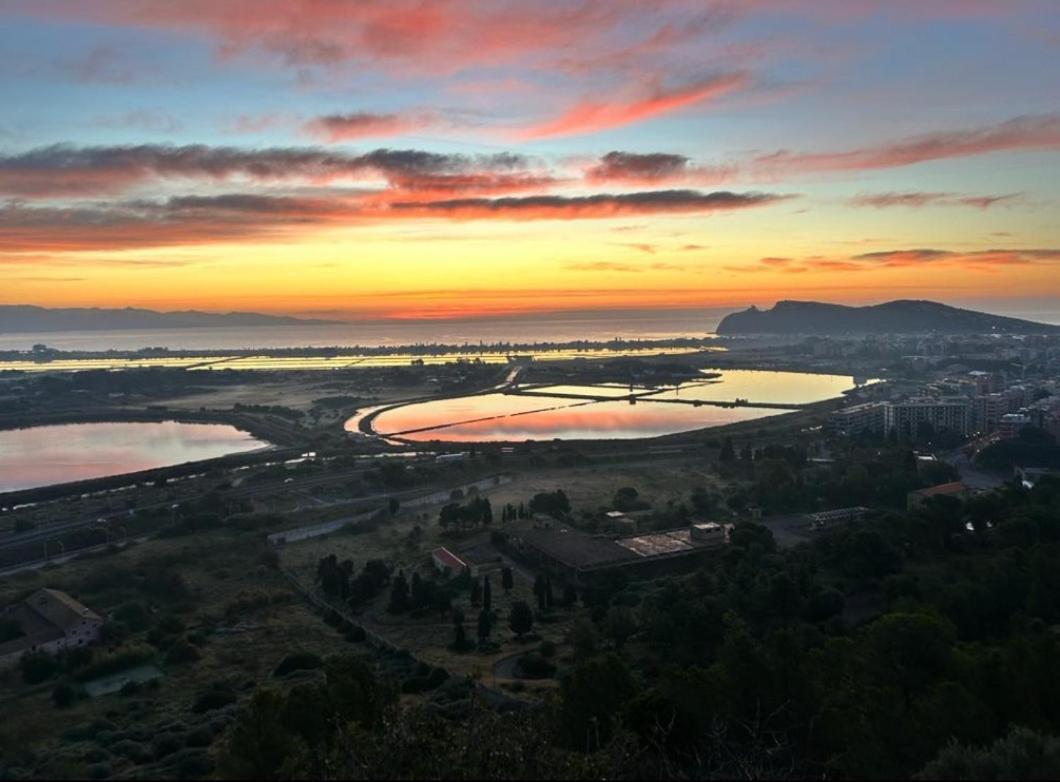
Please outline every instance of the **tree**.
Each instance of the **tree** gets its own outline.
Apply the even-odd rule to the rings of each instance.
[[[1013,726],[1006,735],[988,746],[977,748],[962,745],[954,739],[930,762],[915,777],[924,780],[963,779],[998,780],[1007,779],[1060,779],[1060,738],[1050,735],[1045,735],[1021,726]]]
[[[295,743],[291,735],[284,726],[282,717],[285,705],[285,699],[282,693],[269,689],[259,689],[253,694],[245,707],[241,709],[228,731],[226,744],[222,757],[222,767],[228,777],[240,779],[279,779],[289,776],[282,769],[295,750]]]
[[[726,437],[723,442],[719,454],[719,458],[722,463],[730,463],[736,460],[736,454],[731,437]]]
[[[537,600],[539,611],[544,611],[546,608],[546,591],[545,580],[543,576],[539,574],[535,577],[533,592]]]
[[[564,607],[569,608],[573,607],[577,600],[577,592],[575,587],[571,584],[564,585],[562,603]]]
[[[710,492],[704,487],[701,486],[694,489],[690,497],[693,509],[698,516],[709,516],[714,514],[717,510],[718,500],[717,496]]]
[[[574,748],[592,752],[609,741],[619,723],[624,706],[637,694],[637,685],[628,667],[619,657],[613,654],[591,659],[576,666],[569,677],[563,682],[561,690],[562,700],[561,713],[566,735]]]
[[[458,652],[466,650],[468,646],[464,624],[465,615],[461,609],[457,608],[452,611],[452,619],[454,627],[454,638],[452,646],[453,650]]]
[[[555,518],[561,518],[570,512],[571,508],[569,500],[563,490],[557,490],[553,492],[544,492],[536,494],[529,502],[529,513],[541,513],[549,515]]]
[[[524,601],[517,601],[512,605],[509,617],[509,627],[516,635],[518,640],[522,640],[523,636],[531,631],[534,618],[532,608]]]
[[[616,491],[612,503],[617,510],[625,511],[638,510],[648,504],[639,500],[639,493],[637,489],[633,487],[622,487]]]
[[[514,587],[514,585],[512,569],[508,566],[504,566],[501,573],[502,579],[502,587],[508,596]]]
[[[56,708],[67,708],[71,706],[76,702],[78,695],[77,690],[69,683],[63,682],[56,686],[53,690],[51,695],[53,703]]]
[[[612,640],[616,649],[621,650],[626,642],[637,630],[637,624],[632,611],[626,606],[612,606],[608,611],[604,627],[607,637]]]
[[[952,653],[951,649],[955,634],[953,627],[946,621],[926,614],[890,613],[881,617],[870,626],[868,636],[873,660],[883,680],[899,685],[909,703],[913,694],[924,689],[949,667]]]
[[[396,516],[400,507],[400,503],[399,499],[395,497],[391,497],[388,502],[388,506],[389,514],[392,516]]]
[[[493,626],[494,619],[491,611],[483,607],[478,616],[477,625],[477,632],[479,643],[482,644],[487,641]]]
[[[483,576],[482,593],[482,603],[484,610],[488,611],[491,610],[492,604],[492,592],[491,583],[488,575]]]
[[[24,681],[29,684],[38,684],[50,678],[58,669],[58,665],[54,657],[42,651],[30,651],[23,654],[19,659],[19,667]]]
[[[349,597],[350,591],[350,578],[353,572],[354,566],[352,560],[346,560],[339,564],[335,555],[331,554],[319,560],[317,568],[315,582],[319,584],[323,592],[330,597],[345,599]]]
[[[480,606],[482,599],[482,593],[483,589],[481,583],[476,579],[471,583],[470,598],[470,602],[472,606],[476,607]]]
[[[403,571],[399,571],[398,575],[393,581],[388,611],[392,613],[401,613],[406,611],[410,608],[409,599],[409,587],[404,575]]]
[[[546,576],[544,584],[544,606],[547,611],[552,609],[554,597],[551,579]]]

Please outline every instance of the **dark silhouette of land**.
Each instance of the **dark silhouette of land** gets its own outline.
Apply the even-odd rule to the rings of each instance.
[[[953,307],[936,302],[919,300],[899,300],[871,306],[855,307],[825,303],[784,300],[777,302],[771,310],[760,310],[755,307],[726,316],[717,327],[718,335],[783,334],[817,334],[822,335],[928,333],[963,334],[986,333],[1029,334],[1060,333],[1060,327]]]
[[[319,325],[332,324],[338,321],[318,320],[240,312],[224,313],[210,313],[198,311],[163,312],[132,308],[116,309],[82,308],[56,309],[19,305],[0,305],[0,333],[17,333],[154,329]]]

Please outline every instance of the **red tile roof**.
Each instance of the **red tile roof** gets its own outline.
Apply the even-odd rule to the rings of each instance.
[[[459,557],[446,548],[442,547],[432,551],[432,556],[436,563],[456,571],[460,571],[469,566]]]
[[[914,491],[918,496],[925,497],[960,493],[966,490],[966,486],[960,480],[921,489]]]

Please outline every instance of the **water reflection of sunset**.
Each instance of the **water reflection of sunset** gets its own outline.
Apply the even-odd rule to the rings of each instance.
[[[674,404],[680,401],[735,401],[738,397],[759,403],[801,405],[836,397],[855,385],[849,376],[778,371],[728,370],[705,370],[712,378],[657,390],[641,387],[632,389],[638,400],[634,406],[627,400],[593,401],[592,397],[612,397],[631,393],[629,387],[616,384],[590,385],[558,385],[527,388],[533,395],[492,393],[406,405],[380,414],[373,426],[380,434],[418,441],[441,440],[474,442],[535,439],[644,438],[756,419],[784,411],[751,407],[727,408],[709,405]],[[585,400],[537,395],[547,393],[582,396]]]
[[[177,423],[170,421],[153,423],[99,423],[46,426],[0,432],[0,491],[9,491],[120,474],[201,460],[254,449],[266,445],[245,433],[226,425]]]
[[[412,432],[401,436],[413,441],[445,440],[462,442],[517,441],[531,439],[587,439],[592,438],[627,439],[652,437],[755,419],[784,412],[773,409],[747,408],[697,407],[659,403],[642,402],[632,405],[624,401],[613,401],[571,405],[550,410],[513,415]]]

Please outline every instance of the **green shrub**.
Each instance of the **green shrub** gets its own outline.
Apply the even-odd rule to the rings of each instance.
[[[174,733],[162,733],[154,737],[151,745],[153,757],[157,760],[165,757],[175,752],[183,747],[183,742],[180,736]]]
[[[519,659],[516,665],[516,671],[520,678],[529,678],[533,679],[550,677],[556,672],[556,667],[552,663],[545,659],[539,654],[534,652],[530,652]]]
[[[24,681],[29,684],[38,684],[52,677],[58,671],[58,664],[54,657],[42,651],[31,651],[22,655],[19,661],[19,667]]]
[[[192,707],[193,713],[199,714],[219,709],[236,702],[237,698],[236,694],[229,689],[216,688],[208,691],[200,695],[196,700]]]
[[[79,692],[70,683],[62,682],[53,689],[51,696],[53,703],[56,708],[68,708],[74,704],[79,698]]]
[[[195,662],[201,658],[201,654],[196,646],[193,645],[185,639],[180,639],[171,646],[165,657],[167,664],[183,664]]]
[[[318,669],[323,666],[323,660],[318,656],[308,652],[301,652],[288,655],[282,660],[272,674],[278,678],[297,670],[309,670]]]
[[[155,654],[155,650],[148,646],[140,644],[121,647],[114,651],[97,658],[94,662],[81,670],[76,677],[80,681],[86,681],[116,673],[141,664],[152,659]]]
[[[185,747],[202,748],[208,747],[213,743],[214,735],[208,726],[201,726],[189,732],[185,737]]]

